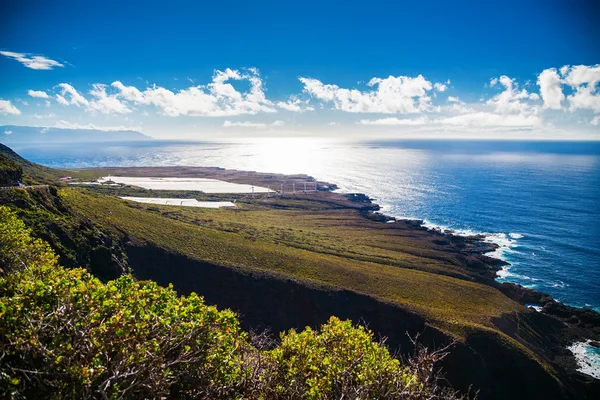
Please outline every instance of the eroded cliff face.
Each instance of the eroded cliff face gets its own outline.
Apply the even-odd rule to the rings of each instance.
[[[239,313],[244,329],[261,330],[267,328],[275,334],[292,328],[301,329],[306,326],[317,327],[333,315],[359,323],[366,323],[378,336],[387,338],[387,343],[391,350],[397,350],[403,355],[409,354],[415,349],[407,334],[420,334],[419,341],[428,346],[441,347],[451,342],[452,338],[427,324],[421,317],[397,306],[368,296],[345,290],[334,290],[262,273],[235,270],[193,260],[183,256],[166,252],[152,245],[129,242],[125,247],[131,267],[139,279],[152,279],[163,285],[173,284],[176,290],[184,294],[194,291],[202,295],[209,304],[214,304],[221,308],[230,308]],[[585,398],[588,390],[559,371],[556,377],[523,351],[519,351],[498,333],[480,330],[467,334],[466,341],[455,344],[441,366],[452,387],[466,393],[479,391],[480,399],[542,399]],[[498,321],[499,329],[529,345],[533,335],[538,337],[536,321],[528,321],[527,329],[534,332],[522,332],[510,316]],[[542,340],[534,344],[538,354],[550,353],[551,340],[547,343]]]

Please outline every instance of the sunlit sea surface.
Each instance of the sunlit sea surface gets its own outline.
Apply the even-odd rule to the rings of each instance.
[[[424,219],[428,225],[447,227],[462,233],[488,233],[489,239],[504,246],[495,255],[511,263],[498,279],[511,281],[549,293],[558,300],[570,305],[600,309],[600,142],[517,142],[417,141],[354,143],[308,139],[263,139],[233,143],[167,142],[160,141],[102,144],[12,145],[13,149],[28,159],[52,167],[147,166],[214,166],[267,172],[302,173],[336,184],[344,191],[368,193],[390,216]]]

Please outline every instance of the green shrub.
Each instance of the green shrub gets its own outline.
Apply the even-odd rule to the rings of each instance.
[[[0,186],[14,186],[18,184],[22,179],[23,171],[22,167],[17,163],[7,157],[3,154],[0,154]]]
[[[331,317],[327,324],[322,325],[318,332],[307,327],[301,334],[293,330],[281,335],[281,345],[268,353],[268,359],[274,366],[261,378],[268,382],[267,388],[268,398],[297,399],[357,399],[428,398],[436,395],[435,382],[429,382],[428,376],[423,380],[419,379],[419,372],[411,367],[412,363],[404,367],[399,360],[392,357],[386,348],[373,340],[373,333],[361,326],[356,327],[349,321],[342,321],[335,317]],[[437,353],[421,352],[420,359],[424,362],[438,357]]]
[[[1,230],[0,237],[2,265],[15,272],[0,278],[0,383],[3,393],[11,393],[18,398],[79,398],[100,397],[117,398],[125,393],[128,398],[175,396],[216,398],[228,395],[239,380],[243,366],[237,350],[245,337],[234,314],[230,310],[222,311],[205,305],[196,294],[179,298],[172,288],[162,288],[150,281],[135,281],[129,274],[104,284],[82,269],[68,269],[55,265],[55,255],[42,241],[32,239],[21,221],[2,207],[0,211]],[[21,262],[27,267],[18,268]]]
[[[229,310],[220,311],[204,303],[195,293],[180,297],[171,287],[163,288],[151,281],[137,281],[129,275],[104,283],[81,268],[69,269],[56,265],[56,257],[47,244],[30,236],[30,230],[5,207],[0,205],[0,257],[3,273],[0,277],[0,397],[16,399],[35,398],[72,399],[163,398],[358,399],[394,398],[405,399],[456,398],[453,393],[437,388],[431,374],[433,357],[421,357],[404,366],[381,345],[374,342],[370,331],[334,317],[317,332],[307,328],[301,333],[291,331],[281,335],[281,344],[269,351],[251,346],[234,313]]]

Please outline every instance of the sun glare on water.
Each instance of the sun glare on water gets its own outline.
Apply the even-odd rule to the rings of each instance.
[[[315,138],[262,138],[258,139],[254,139],[244,147],[247,152],[247,156],[252,158],[253,169],[265,172],[276,172],[285,174],[306,173],[310,171],[318,171],[324,169],[327,162],[325,151],[332,141]],[[245,154],[240,154],[240,158],[244,158]],[[240,163],[245,163],[241,159]]]

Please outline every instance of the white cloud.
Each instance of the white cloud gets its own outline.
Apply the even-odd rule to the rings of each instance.
[[[568,110],[572,112],[579,110],[590,110],[596,113],[600,113],[600,92],[597,85],[600,81],[600,64],[588,66],[584,65],[571,66],[567,65],[560,68],[560,75],[555,68],[550,68],[543,71],[538,77],[538,83],[543,100],[544,100],[544,108]],[[574,92],[567,96],[568,108],[564,107],[562,103],[565,99],[565,95],[563,92],[562,85],[569,85]]]
[[[561,80],[555,68],[545,69],[538,77],[537,83],[540,89],[541,96],[544,102],[544,108],[555,109],[561,109],[561,103],[565,98],[565,97],[561,88]]]
[[[57,116],[53,113],[48,113],[50,114],[42,115],[38,114],[34,114],[34,117],[37,119],[53,118]]]
[[[528,128],[540,127],[543,125],[542,121],[537,115],[509,114],[504,114],[506,115],[488,112],[474,112],[461,115],[437,119],[435,122],[439,124],[446,125],[469,127],[477,127],[481,128],[488,127],[519,127]]]
[[[449,102],[462,103],[462,102],[458,97],[450,96],[449,95],[448,100]]]
[[[439,92],[445,92],[443,91],[447,90],[447,85],[442,83],[435,83],[433,88]]]
[[[71,85],[66,83],[61,83],[57,86],[61,88],[61,94],[57,94],[55,97],[58,103],[64,105],[74,105],[78,107],[84,107],[86,111],[93,112],[99,112],[105,114],[123,114],[132,112],[127,105],[119,100],[117,94],[109,95],[106,91],[107,86],[103,84],[93,84],[93,89],[89,91],[92,99],[87,99]]]
[[[258,70],[253,67],[243,71],[227,69],[223,71],[216,70],[210,83],[206,85],[193,86],[180,90],[176,93],[156,85],[146,88],[143,92],[132,86],[125,86],[120,81],[113,82],[112,86],[118,90],[121,97],[126,100],[136,104],[153,105],[160,109],[163,114],[170,116],[231,116],[247,114],[253,115],[262,112],[276,112],[272,102],[266,99],[261,79]],[[251,87],[249,91],[241,92],[234,88],[230,81],[248,81]]]
[[[499,83],[506,89],[490,99],[486,101],[486,104],[494,107],[496,112],[504,114],[507,113],[529,113],[534,112],[538,109],[527,100],[538,100],[539,96],[534,93],[529,93],[527,90],[523,89],[519,91],[516,81],[504,75],[500,77],[492,79],[489,85],[494,86]]]
[[[298,79],[304,84],[304,91],[314,97],[325,102],[334,102],[334,108],[345,112],[366,113],[417,113],[429,110],[431,106],[431,98],[427,93],[433,89],[432,84],[421,75],[414,78],[405,76],[382,78],[372,78],[368,83],[369,87],[373,87],[377,89],[366,91],[362,91],[355,89],[340,88],[338,85],[324,84],[316,79],[302,77]]]
[[[62,96],[57,94],[56,96],[55,96],[58,103],[64,105],[69,105],[69,101],[66,100],[65,97]]]
[[[593,118],[590,122],[591,125],[596,126],[600,125],[600,116],[597,116]]]
[[[64,65],[56,61],[43,56],[38,56],[27,53],[19,53],[7,51],[0,51],[0,54],[13,59],[19,62],[28,68],[38,70],[50,70],[56,67],[63,67]]]
[[[4,131],[4,134],[9,135],[13,133],[13,132],[12,130],[8,130],[8,129]]]
[[[115,131],[141,131],[141,127],[113,126],[99,126],[91,123],[85,124],[72,123],[64,120],[60,120],[55,124],[54,128],[67,129],[83,129],[92,130]]]
[[[89,105],[89,101],[82,96],[72,85],[65,83],[61,83],[57,86],[61,88],[61,95],[56,95],[56,98],[59,103],[66,105],[76,105],[77,107]]]
[[[14,106],[9,100],[0,100],[0,114],[9,115],[20,115],[21,111]]]
[[[277,103],[278,107],[285,110],[294,112],[313,111],[314,107],[310,106],[308,99],[303,101],[296,96],[291,96],[287,102],[283,102],[281,101]]]
[[[561,73],[563,74],[565,82],[570,85],[576,87],[574,86],[586,85],[591,87],[595,87],[600,81],[600,64],[591,66],[579,65],[571,67],[569,66],[565,66],[561,69]]]
[[[565,66],[561,68],[565,82],[574,89],[574,93],[567,97],[569,104],[569,111],[574,111],[580,109],[586,109],[591,110],[596,113],[600,113],[600,92],[597,87],[600,80],[600,64],[590,66],[580,65],[571,67]]]
[[[28,90],[28,95],[35,98],[41,98],[48,99],[49,97],[47,93],[43,91]]]
[[[265,128],[268,126],[272,127],[283,126],[284,122],[280,120],[275,121],[268,125],[265,123],[259,123],[248,121],[231,121],[227,120],[223,123],[223,127],[228,128],[232,127],[253,128]]]
[[[118,113],[121,114],[130,113],[131,111],[128,107],[117,98],[117,95],[108,95],[106,92],[106,85],[100,84],[93,84],[93,90],[90,91],[90,94],[98,100],[93,100],[89,103],[89,107],[91,110],[100,112],[106,114]]]
[[[367,125],[423,125],[428,123],[428,119],[424,117],[417,118],[411,119],[399,119],[394,117],[392,118],[386,118],[373,120],[365,119],[359,121],[360,124]]]

